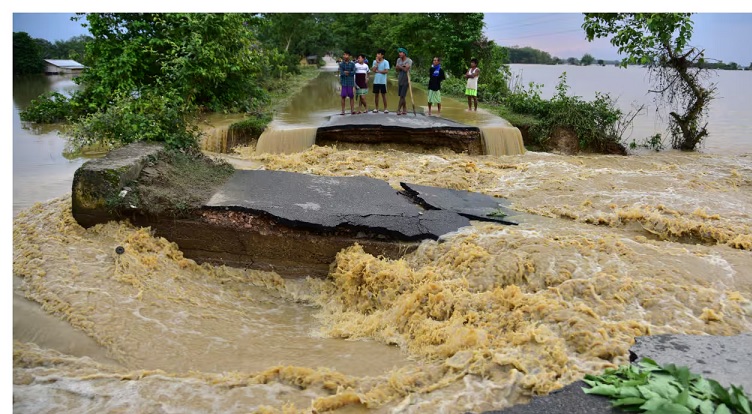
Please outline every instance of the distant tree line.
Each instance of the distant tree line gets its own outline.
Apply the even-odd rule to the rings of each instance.
[[[579,59],[572,57],[564,59],[554,56],[553,57],[547,52],[530,47],[504,47],[509,59],[507,63],[516,64],[539,64],[550,65],[565,64],[580,66],[586,66],[596,64],[600,66],[611,65],[620,66],[621,60],[611,60],[597,59],[587,53]],[[703,60],[695,66],[708,69],[733,70],[752,70],[752,62],[746,68],[735,62],[725,63],[721,61],[715,61]]]
[[[752,70],[752,61],[747,68],[740,65],[735,62],[725,63],[721,61],[713,62],[708,62],[707,60],[703,60],[697,64],[696,67],[704,68],[709,69],[732,70]]]
[[[601,66],[618,64],[620,61],[614,60],[595,59],[591,54],[586,53],[579,59],[572,57],[564,59],[554,56],[553,57],[547,52],[530,47],[505,47],[509,59],[508,63],[535,64],[555,65],[560,64],[565,64],[581,66],[586,66],[596,64]]]
[[[75,36],[67,40],[58,40],[53,43],[45,39],[37,38],[32,38],[27,32],[13,32],[13,54],[14,58],[13,71],[14,75],[18,75],[38,73],[42,73],[45,68],[44,59],[70,59],[86,65],[86,43],[90,42],[93,38],[86,35]]]

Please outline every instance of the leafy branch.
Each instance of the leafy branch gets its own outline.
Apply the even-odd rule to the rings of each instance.
[[[636,365],[624,365],[616,369],[607,369],[603,375],[586,375],[584,380],[591,388],[583,389],[584,393],[602,395],[615,399],[612,403],[614,407],[620,407],[627,411],[660,414],[691,414],[695,413],[706,414],[752,414],[749,398],[745,394],[743,388],[732,385],[728,390],[714,380],[704,378],[699,375],[690,373],[687,367],[676,367],[673,363],[662,366],[648,358],[644,358]]]

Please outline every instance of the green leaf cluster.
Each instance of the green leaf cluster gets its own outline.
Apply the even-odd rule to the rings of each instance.
[[[610,42],[618,48],[618,52],[627,56],[622,61],[622,67],[631,64],[649,64],[654,62],[667,51],[679,54],[684,50],[692,36],[693,24],[690,17],[692,13],[586,13],[584,22],[582,26],[589,41],[602,37],[611,37]]]
[[[25,122],[44,123],[54,123],[65,122],[72,112],[70,100],[62,94],[57,92],[48,92],[31,101],[29,107],[19,112],[20,119]]]
[[[582,389],[586,393],[606,396],[614,399],[613,405],[628,411],[662,414],[691,414],[695,413],[706,414],[752,414],[749,400],[741,387],[731,386],[728,390],[714,380],[704,378],[689,371],[687,367],[678,367],[673,364],[662,366],[648,358],[644,358],[636,365],[623,365],[616,369],[607,369],[603,375],[586,375],[584,381],[592,388]]]

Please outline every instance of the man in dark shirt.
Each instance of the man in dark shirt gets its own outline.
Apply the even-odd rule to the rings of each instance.
[[[437,115],[440,116],[441,106],[441,82],[446,79],[444,70],[441,66],[439,57],[433,57],[433,64],[429,71],[428,94],[428,115],[431,116],[432,104],[437,104]]]
[[[405,97],[408,91],[409,85],[408,73],[413,63],[411,59],[407,57],[407,49],[400,47],[398,50],[398,58],[395,64],[395,68],[398,76],[398,95],[400,99],[398,104],[397,115],[407,115],[407,110]]]

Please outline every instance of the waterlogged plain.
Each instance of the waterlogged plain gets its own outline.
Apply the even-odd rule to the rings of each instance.
[[[317,147],[292,155],[257,155],[250,146],[238,150],[234,157],[263,168],[335,176],[363,175],[386,180],[397,189],[400,181],[473,191],[506,198],[519,213],[519,227],[477,222],[437,241],[428,241],[398,261],[365,254],[357,245],[341,251],[325,279],[282,278],[273,273],[198,264],[183,257],[177,246],[141,228],[114,222],[84,230],[71,217],[69,196],[41,203],[19,213],[14,220],[14,274],[21,278],[14,290],[94,340],[107,355],[66,354],[28,338],[17,338],[14,347],[14,412],[117,411],[154,412],[467,412],[502,408],[554,390],[583,377],[627,362],[634,336],[668,333],[731,335],[752,330],[752,154],[686,154],[672,152],[634,156],[567,156],[530,152],[517,156],[469,156],[446,152],[414,153]],[[124,246],[125,254],[116,255],[114,246]]]

